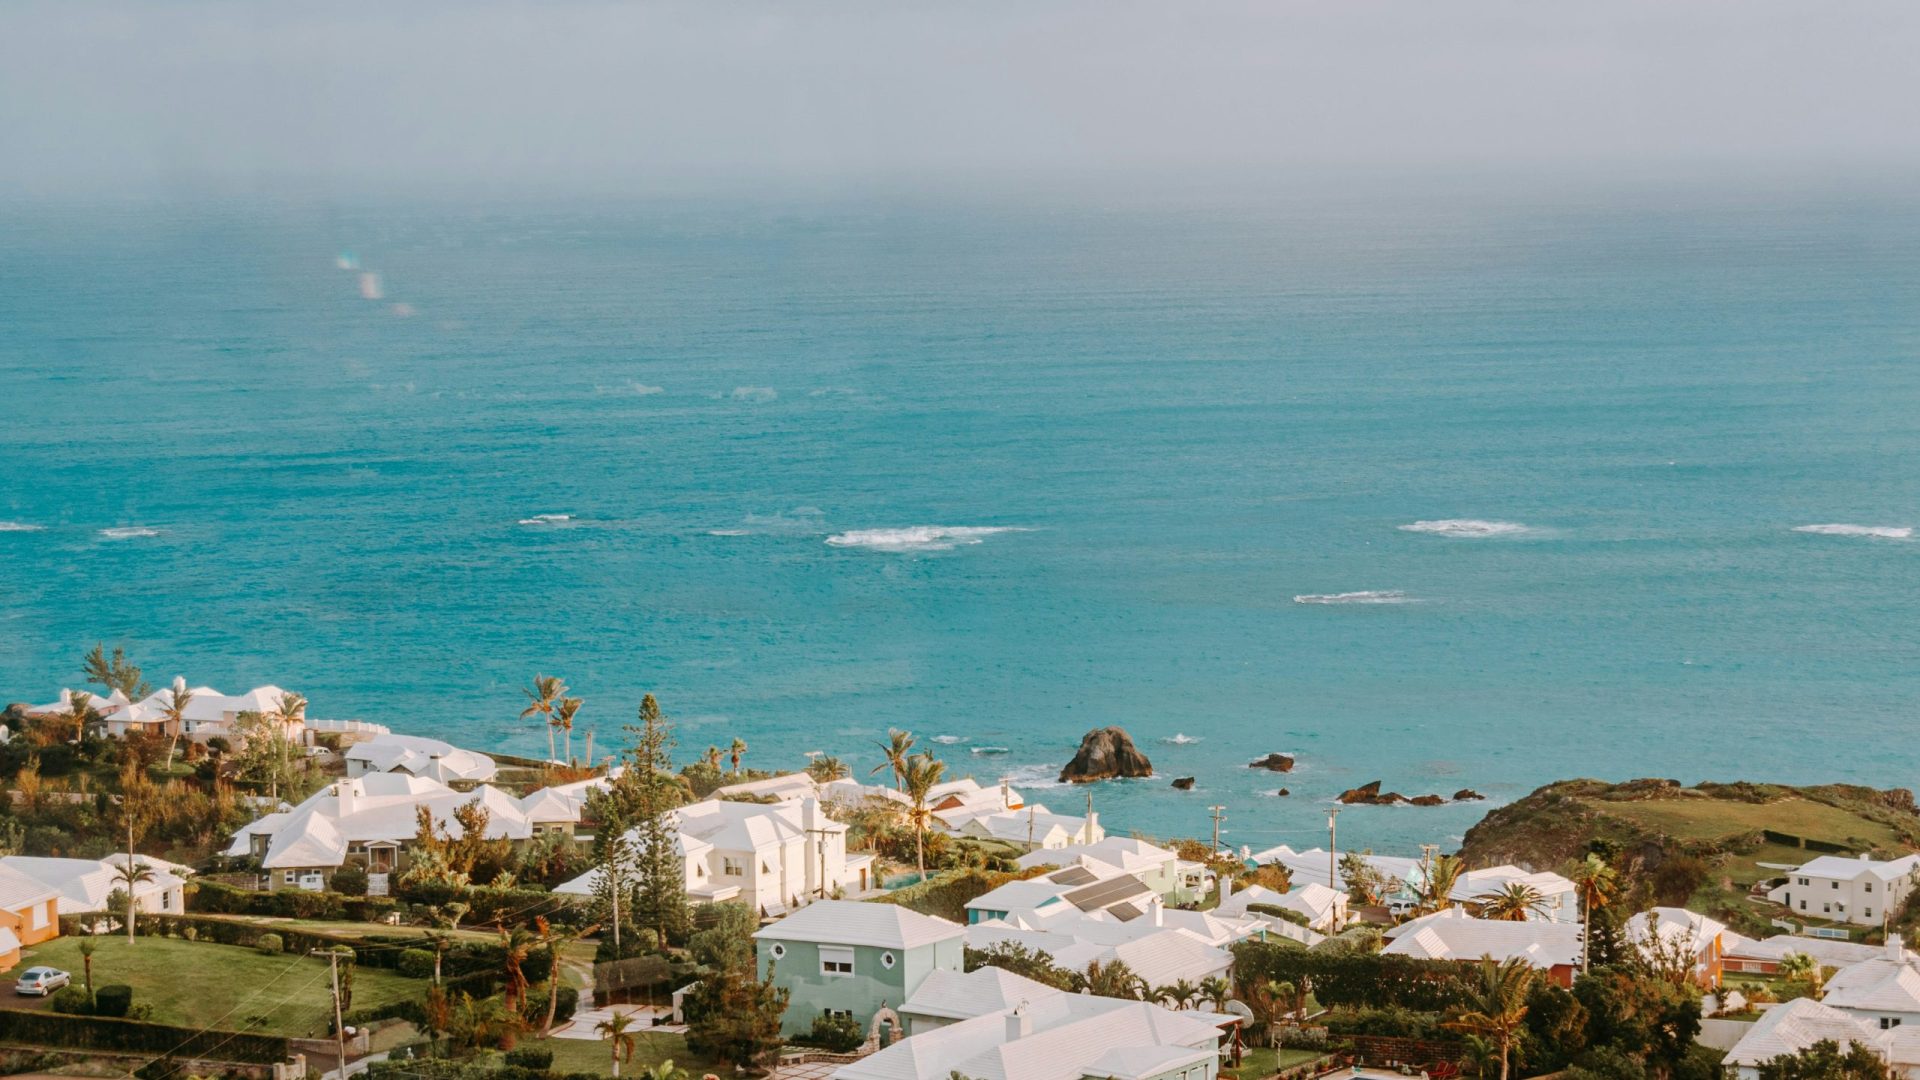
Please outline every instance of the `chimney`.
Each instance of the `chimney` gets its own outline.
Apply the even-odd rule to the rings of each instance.
[[[1027,1003],[1023,1001],[1006,1016],[1006,1042],[1013,1042],[1027,1037],[1032,1034],[1031,1020],[1026,1011]]]
[[[1230,876],[1220,874],[1217,878],[1217,888],[1220,903],[1224,904],[1233,894],[1234,885]]]
[[[1152,925],[1156,927],[1160,927],[1164,925],[1163,918],[1163,906],[1158,902],[1149,904],[1151,911],[1152,921]]]
[[[344,778],[336,782],[335,788],[338,816],[343,817],[350,815],[357,810],[357,794],[354,790],[352,781]]]
[[[1902,937],[1899,933],[1889,933],[1886,939],[1886,959],[1897,964],[1902,964],[1906,962],[1907,958]]]

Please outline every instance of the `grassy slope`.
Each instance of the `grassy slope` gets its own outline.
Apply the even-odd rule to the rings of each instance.
[[[124,936],[96,937],[97,950],[93,959],[94,986],[123,983],[134,987],[134,1002],[153,1006],[152,1022],[194,1027],[263,1031],[296,1036],[324,1035],[332,1012],[327,963],[320,958],[264,954],[241,947],[164,938],[140,938],[130,946]],[[424,995],[425,983],[380,970],[361,968],[354,972],[352,1006],[357,1009]],[[26,950],[22,965],[47,964],[72,972],[75,984],[82,985],[84,967],[77,938],[58,938]],[[248,1017],[266,1016],[263,1026],[249,1028]],[[0,1004],[25,1003],[8,995]]]
[[[1797,788],[1775,785],[1702,785],[1689,789],[1664,781],[1637,781],[1621,784],[1579,779],[1549,785],[1512,804],[1496,809],[1466,834],[1463,853],[1473,866],[1512,862],[1553,870],[1584,853],[1589,840],[1603,836],[1652,865],[1675,854],[1697,855],[1715,868],[1714,879],[1696,895],[1697,906],[1722,906],[1753,883],[1777,874],[1760,863],[1802,863],[1818,852],[1762,841],[1759,830],[1767,829],[1845,845],[1849,850],[1891,853],[1920,846],[1920,816],[1903,794],[1843,785]]]

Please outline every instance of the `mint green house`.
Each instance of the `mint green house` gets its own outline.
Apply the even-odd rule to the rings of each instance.
[[[781,1028],[788,1037],[810,1031],[816,1018],[824,1014],[848,1014],[866,1031],[881,1009],[898,1009],[935,970],[962,972],[965,929],[960,925],[891,904],[820,899],[755,933],[759,970],[763,979],[771,969],[775,983],[792,994]]]

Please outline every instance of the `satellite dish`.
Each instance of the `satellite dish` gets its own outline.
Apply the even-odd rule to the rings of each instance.
[[[1226,1002],[1224,1010],[1226,1014],[1235,1016],[1247,1021],[1253,1021],[1254,1014],[1250,1007],[1236,999],[1231,999]]]

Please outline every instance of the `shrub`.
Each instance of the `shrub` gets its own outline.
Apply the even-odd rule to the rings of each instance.
[[[823,1014],[815,1018],[810,1031],[803,1041],[835,1053],[848,1053],[856,1049],[865,1042],[865,1033],[855,1019],[849,1016]]]
[[[545,1023],[550,987],[545,981],[529,986],[521,1012],[522,1018],[528,1027],[538,1031]],[[554,1017],[556,1025],[571,1019],[578,1007],[579,991],[574,987],[562,985],[554,999],[555,1012]]]
[[[94,1015],[110,1017],[126,1017],[131,1009],[134,992],[131,986],[123,984],[112,984],[99,987],[95,994]]]
[[[505,1064],[538,1071],[546,1071],[552,1066],[553,1053],[550,1049],[538,1047],[519,1047],[505,1053]]]
[[[409,948],[401,951],[395,965],[395,970],[401,975],[411,978],[429,978],[433,975],[435,954],[431,950]]]
[[[266,1064],[286,1060],[290,1051],[287,1037],[245,1032],[192,1029],[113,1018],[80,1016],[0,1008],[0,1040],[37,1045],[79,1048],[92,1051],[132,1051],[159,1055]]]
[[[276,955],[284,952],[284,945],[281,936],[276,933],[266,933],[259,936],[254,947],[263,954]]]
[[[355,896],[366,896],[369,880],[368,872],[362,867],[352,864],[348,864],[335,871],[330,880],[330,886],[334,891],[344,895]]]
[[[51,1007],[54,1012],[83,1016],[92,1015],[94,1004],[83,987],[70,985],[55,992],[51,1000]]]

